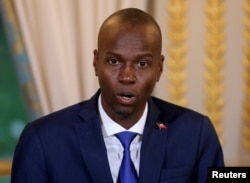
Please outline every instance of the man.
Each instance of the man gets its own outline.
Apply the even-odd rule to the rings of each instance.
[[[150,96],[156,83],[160,78],[163,68],[163,62],[164,58],[161,54],[162,41],[160,28],[151,16],[140,10],[133,8],[128,8],[114,13],[104,21],[100,29],[98,39],[98,49],[94,51],[94,59],[93,63],[96,75],[99,80],[100,89],[91,99],[43,117],[27,125],[21,136],[15,152],[12,174],[12,183],[110,183],[120,181],[120,173],[125,149],[117,134],[124,131],[136,132],[130,147],[130,156],[139,182],[144,183],[170,182],[191,183],[202,183],[207,181],[207,167],[212,166],[224,166],[222,150],[213,126],[207,117],[185,108],[180,107]]]

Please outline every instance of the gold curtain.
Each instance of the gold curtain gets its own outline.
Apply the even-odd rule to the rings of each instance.
[[[168,55],[167,62],[168,69],[169,69],[167,74],[169,83],[168,87],[169,99],[172,102],[179,105],[186,106],[187,104],[186,94],[187,90],[187,85],[186,81],[187,77],[186,64],[187,66],[187,60],[186,56],[187,50],[186,40],[187,36],[187,30],[186,26],[187,22],[187,10],[188,6],[186,0],[170,0],[167,5],[167,9],[169,14],[167,25],[169,29],[168,33],[168,37],[170,44],[167,50]]]
[[[205,24],[207,29],[206,32],[206,45],[205,49],[206,57],[204,62],[205,64],[205,108],[206,112],[211,119],[213,123],[221,141],[222,141],[222,135],[223,127],[222,122],[224,113],[223,109],[225,100],[224,97],[224,68],[223,70],[225,59],[224,61],[225,45],[224,41],[225,37],[224,29],[225,23],[224,15],[225,9],[225,5],[223,0],[207,0],[205,7],[206,17]]]
[[[243,123],[244,121],[243,128],[243,144],[245,148],[249,151],[250,151],[250,0],[246,0],[244,3],[243,8],[245,12],[245,16],[243,20],[244,26],[244,32],[245,44],[243,48],[244,56],[243,62],[244,70],[244,86],[243,90],[244,94],[243,109]]]

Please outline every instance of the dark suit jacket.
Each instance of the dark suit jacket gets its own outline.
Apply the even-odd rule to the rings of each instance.
[[[101,129],[97,103],[99,92],[91,99],[72,106],[41,118],[27,125],[22,134],[16,149],[13,161],[12,178],[11,183],[112,183],[112,177],[110,171],[106,150]],[[222,150],[215,131],[208,118],[191,110],[168,103],[153,97],[149,98],[149,110],[142,140],[139,180],[140,183],[155,183],[159,182],[176,183],[201,183],[206,182],[207,176],[207,167],[212,166],[224,166]],[[159,129],[156,123],[162,123],[166,125],[167,129]]]

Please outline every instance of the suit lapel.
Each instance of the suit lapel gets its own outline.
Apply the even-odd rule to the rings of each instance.
[[[157,127],[157,123],[161,123],[166,125],[167,128],[167,124],[159,119],[160,112],[158,108],[156,107],[152,101],[150,101],[150,109],[149,113],[145,127],[142,139],[141,156],[140,163],[139,182],[148,183],[160,182],[159,181],[159,179],[162,167],[162,163],[164,159],[166,151],[167,137],[168,130],[166,129],[161,129]]]
[[[90,100],[87,107],[83,107],[83,109],[79,114],[83,121],[82,123],[75,124],[75,129],[79,142],[80,148],[83,158],[83,160],[89,171],[93,182],[99,183],[102,182],[111,183],[113,182],[109,166],[105,144],[103,138],[99,117],[96,106],[97,104],[97,96],[94,96],[94,99]]]
[[[98,183],[102,182],[109,183],[113,183],[112,177],[109,166],[105,144],[103,139],[97,106],[97,102],[98,94],[96,94],[91,100],[84,104],[83,109],[79,115],[82,119],[82,123],[75,124],[75,129],[79,142],[80,148],[83,158],[83,160],[89,171],[93,183]],[[160,120],[160,111],[156,105],[149,99],[149,110],[147,119],[146,124],[144,130],[141,151],[140,167],[139,178],[139,182],[148,183],[159,182],[159,179],[162,167],[162,163],[164,159],[166,151],[167,137],[168,130],[164,129],[160,130],[155,123],[162,123],[166,125],[166,122],[170,121],[166,119]]]

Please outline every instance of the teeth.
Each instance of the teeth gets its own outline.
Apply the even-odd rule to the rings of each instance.
[[[122,95],[123,98],[131,98],[131,95]]]

